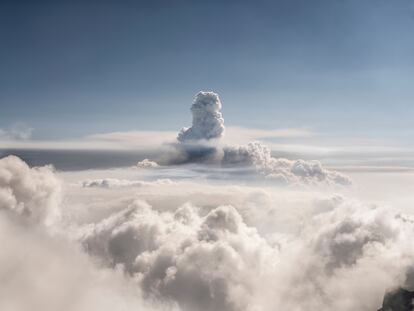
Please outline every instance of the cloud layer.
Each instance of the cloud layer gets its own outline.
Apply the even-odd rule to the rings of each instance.
[[[170,185],[175,183],[169,179],[160,179],[151,182],[147,181],[135,180],[130,180],[111,178],[105,178],[101,179],[89,179],[81,182],[83,188],[106,188],[129,187],[143,187],[147,186],[166,185]]]
[[[260,235],[256,229],[246,224],[241,213],[235,207],[226,205],[213,207],[206,210],[188,203],[170,211],[161,211],[142,201],[133,201],[125,209],[115,213],[85,231],[82,241],[88,251],[102,260],[110,267],[123,267],[127,273],[139,281],[140,287],[150,298],[164,300],[173,300],[184,310],[272,310],[286,308],[292,310],[373,310],[380,305],[384,293],[387,289],[404,283],[406,272],[412,264],[414,253],[405,237],[413,228],[412,220],[407,219],[341,199],[334,201],[330,209],[322,208],[310,217],[297,236],[272,235],[266,238]]]
[[[2,247],[0,254],[0,278],[2,282],[0,294],[0,309],[17,311],[36,310],[52,311],[56,310],[71,311],[104,310],[163,310],[162,303],[156,305],[149,301],[144,301],[138,287],[126,278],[118,271],[97,266],[91,258],[81,249],[68,228],[63,225],[63,219],[57,216],[65,208],[61,197],[62,183],[50,167],[31,168],[17,157],[10,156],[0,159],[0,243]],[[174,310],[174,305],[168,305],[168,310]]]
[[[307,189],[292,192],[285,188],[237,187],[194,180],[178,185],[152,183],[128,191],[126,181],[112,187],[85,188],[76,183],[69,184],[58,178],[50,167],[32,168],[16,157],[0,158],[0,188],[2,196],[0,214],[0,239],[3,249],[0,255],[0,276],[3,280],[0,309],[25,310],[30,309],[79,311],[95,309],[106,310],[179,310],[183,311],[214,310],[227,311],[286,310],[375,310],[381,306],[383,294],[388,290],[400,286],[408,287],[413,284],[414,250],[411,245],[414,229],[414,219],[391,209],[373,206],[329,192],[322,193]],[[52,222],[46,222],[57,210],[63,215]],[[78,216],[79,204],[84,213],[90,214],[81,220]],[[70,190],[71,198],[61,194],[62,188]],[[98,199],[102,205],[96,208]],[[85,170],[84,176],[92,174]]]

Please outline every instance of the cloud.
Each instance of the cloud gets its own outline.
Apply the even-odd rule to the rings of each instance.
[[[281,185],[336,185],[347,186],[352,184],[351,179],[342,173],[324,168],[319,161],[291,160],[272,156],[270,148],[259,142],[252,142],[246,145],[234,146],[227,146],[203,144],[179,144],[173,145],[169,153],[165,153],[157,161],[165,165],[192,164],[209,165],[211,173],[213,171],[211,167],[216,167],[220,170],[219,173],[222,177],[233,174],[240,175],[240,174],[247,175],[248,179],[256,181],[261,179]]]
[[[0,277],[2,281],[2,289],[0,293],[0,309],[18,311],[36,310],[51,311],[59,310],[66,311],[78,311],[101,310],[105,311],[122,310],[146,310],[151,311],[160,310],[179,310],[174,305],[144,300],[141,292],[134,282],[124,276],[122,272],[115,269],[107,269],[97,265],[78,245],[64,236],[54,236],[40,228],[11,218],[0,210],[0,241],[2,248],[0,255]]]
[[[233,165],[250,166],[254,167],[257,172],[270,179],[279,181],[284,184],[299,183],[303,182],[309,184],[322,182],[329,184],[351,185],[351,181],[348,177],[338,172],[324,169],[318,161],[312,161],[296,160],[294,161],[281,158],[276,158],[271,155],[270,149],[266,146],[258,142],[254,142],[244,146],[234,147],[228,147],[224,149],[224,155],[222,161],[223,165]]]
[[[0,206],[1,208],[26,217],[36,222],[51,222],[53,217],[57,217],[59,204],[61,199],[61,184],[54,174],[52,167],[46,167],[30,168],[27,164],[17,157],[13,156],[9,156],[4,158],[0,159]]]
[[[241,145],[246,144],[253,141],[264,140],[284,139],[289,138],[289,139],[300,138],[307,138],[317,135],[312,131],[307,129],[297,128],[275,129],[271,130],[267,129],[262,129],[248,128],[236,126],[226,126],[225,136],[222,137],[223,142],[228,145]]]
[[[176,184],[172,180],[168,179],[160,179],[151,182],[147,181],[134,180],[130,180],[111,178],[105,178],[103,179],[98,179],[86,180],[81,183],[83,188],[105,188],[128,187],[138,187],[162,185],[169,185]]]
[[[21,141],[21,140],[25,141],[30,139],[32,135],[33,130],[34,129],[29,127],[25,124],[20,122],[14,124],[8,129],[0,129],[0,140],[13,141]]]
[[[152,168],[156,168],[160,166],[155,162],[148,159],[144,159],[144,160],[138,162],[136,166],[139,168],[149,169]]]
[[[216,139],[221,138],[224,132],[224,120],[221,113],[221,103],[217,94],[212,92],[204,92],[200,91],[195,97],[194,102],[191,108],[193,119],[192,126],[189,128],[183,128],[178,135],[177,139],[181,142]]]
[[[310,216],[297,235],[287,236],[277,235],[277,227],[272,238],[263,238],[254,227],[248,226],[239,210],[229,205],[211,206],[207,211],[191,204],[184,204],[168,211],[160,210],[142,201],[133,201],[127,207],[95,225],[87,227],[81,239],[88,252],[102,260],[110,267],[123,267],[128,274],[139,280],[140,288],[153,299],[176,301],[183,310],[272,310],[285,308],[293,310],[374,310],[381,305],[383,292],[403,282],[408,269],[413,264],[414,254],[405,237],[413,230],[413,222],[398,215],[362,205],[352,201],[334,199],[329,208],[325,205]]]
[[[127,132],[115,132],[99,134],[89,135],[85,140],[95,144],[113,148],[124,149],[145,149],[158,148],[164,144],[174,141],[177,132],[169,131],[129,131]]]
[[[223,206],[213,209],[206,216],[200,217],[195,206],[186,205],[171,213],[157,213],[146,202],[135,201],[126,209],[109,217],[84,236],[83,242],[88,251],[106,261],[109,266],[122,265],[128,273],[139,279],[143,290],[149,295],[158,299],[172,299],[177,302],[183,310],[243,310],[245,305],[249,303],[251,298],[251,281],[254,276],[255,268],[260,262],[261,254],[266,251],[272,251],[254,229],[247,227],[235,209],[230,206]],[[245,276],[251,271],[250,279]]]
[[[0,190],[6,194],[0,204],[0,242],[3,250],[0,255],[0,276],[3,281],[0,296],[0,309],[25,310],[29,309],[81,311],[94,309],[107,310],[177,310],[186,311],[211,310],[230,311],[281,310],[376,310],[381,306],[383,294],[386,290],[410,284],[414,260],[414,251],[411,246],[414,229],[414,219],[391,208],[373,206],[336,194],[308,189],[296,190],[274,187],[240,186],[204,181],[193,181],[170,190],[151,183],[147,188],[130,190],[115,186],[111,192],[100,188],[93,191],[78,186],[69,193],[71,197],[60,198],[60,189],[69,189],[67,184],[62,185],[51,168],[31,168],[15,156],[0,159]],[[25,221],[30,218],[43,220],[56,213],[52,207],[61,209],[63,216],[45,226],[43,221]],[[79,208],[90,215],[87,222],[78,218]],[[266,157],[261,153],[256,156],[267,162]],[[99,199],[102,205],[97,208],[94,204]],[[154,174],[159,170],[149,170],[145,172]],[[82,175],[92,175],[89,170]]]
[[[128,131],[126,132],[114,132],[95,134],[75,139],[61,140],[33,140],[23,141],[19,140],[9,141],[2,141],[2,148],[7,148],[12,149],[16,148],[21,149],[39,149],[62,150],[112,150],[117,151],[119,150],[132,151],[136,150],[149,152],[151,153],[155,150],[159,150],[162,145],[175,141],[176,137],[176,131]],[[0,140],[6,139],[0,136]]]
[[[302,284],[295,289],[295,293],[288,296],[285,307],[301,310],[309,309],[316,310],[376,310],[381,304],[383,292],[403,282],[407,271],[413,262],[413,253],[408,247],[407,242],[404,237],[412,228],[412,221],[403,220],[396,214],[388,213],[383,210],[374,209],[352,202],[345,201],[333,210],[314,217],[309,221],[291,248],[296,244],[297,249],[283,254],[281,260],[288,276],[286,286],[291,289],[296,284]],[[287,261],[292,260],[298,263],[296,273]],[[399,262],[398,267],[393,264],[395,259]]]
[[[259,142],[251,142],[246,145],[232,146],[224,146],[218,141],[224,135],[224,120],[221,113],[221,103],[217,94],[210,92],[198,92],[191,109],[193,114],[193,124],[190,128],[181,130],[177,138],[179,143],[170,145],[174,148],[171,152],[165,155],[157,161],[164,164],[171,165],[191,163],[213,164],[228,167],[232,166],[241,167],[250,167],[257,175],[281,184],[319,184],[317,183],[348,185],[352,184],[350,178],[338,172],[327,170],[323,168],[320,162],[299,160],[294,161],[281,158],[274,158],[271,154],[270,148]],[[249,132],[254,136],[285,136],[310,135],[308,131],[283,131],[279,132],[263,131]],[[239,128],[238,132],[247,131]],[[213,138],[212,142],[208,141]]]
[[[62,185],[50,167],[29,168],[26,163],[16,157],[11,156],[0,159],[0,242],[2,249],[0,256],[0,278],[2,282],[2,289],[0,293],[0,309],[17,311],[36,310],[52,311],[56,310],[71,311],[104,310],[176,310],[174,305],[161,302],[145,301],[133,280],[126,278],[120,271],[99,266],[80,247],[71,234],[72,230],[64,225],[63,219],[54,217],[57,209],[63,209],[64,205],[60,197]]]

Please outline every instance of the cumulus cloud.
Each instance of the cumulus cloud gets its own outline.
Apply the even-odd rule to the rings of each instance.
[[[3,194],[0,213],[0,240],[3,250],[0,255],[0,276],[3,281],[0,296],[0,309],[23,310],[31,309],[76,311],[96,309],[105,310],[179,310],[184,311],[211,310],[230,311],[283,310],[376,310],[381,306],[383,294],[390,289],[411,284],[414,259],[414,249],[411,245],[414,228],[414,219],[391,209],[373,206],[335,194],[322,195],[307,189],[291,193],[285,188],[242,188],[198,183],[168,191],[154,184],[148,185],[155,190],[147,194],[131,191],[128,196],[115,185],[114,192],[103,189],[90,199],[91,192],[84,193],[84,209],[96,212],[91,206],[104,192],[113,194],[102,199],[109,208],[103,217],[99,212],[87,222],[77,222],[73,202],[59,199],[61,186],[52,168],[31,168],[15,156],[0,159],[0,188]],[[26,222],[27,219],[43,220],[53,213],[53,206],[66,210],[63,218],[44,227],[44,221]],[[79,198],[86,189],[81,187],[73,194]],[[288,230],[282,226],[289,221],[296,227]],[[244,155],[237,161],[254,161]],[[181,201],[176,199],[178,189],[183,197]],[[275,195],[281,197],[280,201],[272,201]],[[116,200],[117,204],[113,206],[109,199]]]
[[[324,182],[330,184],[336,184],[347,185],[351,184],[351,180],[346,176],[338,172],[328,170],[322,167],[321,163],[317,161],[291,160],[280,158],[276,158],[271,155],[271,150],[266,146],[258,142],[254,142],[244,146],[232,147],[228,147],[224,149],[224,155],[221,163],[226,166],[232,165],[247,166],[253,166],[257,172],[267,178],[278,181],[284,184],[296,183],[300,183],[304,182],[308,184]]]
[[[183,129],[178,135],[179,144],[173,144],[170,152],[165,154],[158,161],[168,165],[192,163],[212,164],[227,167],[239,167],[250,168],[250,173],[284,185],[299,184],[308,184],[351,185],[351,179],[338,172],[324,169],[319,161],[291,160],[272,157],[270,148],[259,142],[251,142],[245,145],[233,146],[222,146],[218,140],[224,135],[224,120],[221,113],[221,103],[217,94],[210,92],[199,92],[196,96],[191,109],[193,114],[193,127]],[[298,130],[294,131],[284,131],[278,132],[260,131],[254,135],[286,135],[310,135],[309,131]],[[215,141],[210,142],[213,137]]]
[[[17,157],[13,156],[10,156],[0,159],[0,208],[8,210],[23,216],[36,222],[49,222],[58,215],[58,208],[61,198],[61,184],[54,174],[52,167],[43,167],[31,168],[23,161]]]
[[[218,94],[211,92],[199,92],[195,97],[191,110],[193,117],[192,127],[188,128],[183,128],[178,135],[177,139],[181,142],[216,139],[222,137],[225,128],[224,125],[224,120],[221,113],[221,104]]]
[[[51,167],[31,168],[17,157],[10,156],[0,159],[0,242],[2,249],[0,256],[0,277],[2,281],[0,296],[0,309],[17,311],[36,310],[52,311],[57,310],[71,311],[106,310],[177,310],[173,304],[144,300],[140,290],[132,279],[128,279],[118,270],[98,266],[90,256],[82,250],[61,218],[56,218],[57,211],[65,207],[61,198],[62,185]]]
[[[169,211],[161,211],[142,201],[134,201],[123,210],[92,226],[86,228],[81,239],[87,251],[101,259],[110,267],[123,267],[128,274],[139,280],[140,287],[149,297],[176,301],[183,310],[272,310],[285,308],[291,310],[374,310],[381,305],[382,297],[385,291],[403,282],[408,269],[413,263],[414,253],[405,237],[413,228],[413,221],[347,200],[335,200],[328,210],[326,206],[311,216],[297,235],[286,237],[275,235],[272,239],[261,236],[255,228],[246,224],[240,211],[230,205],[210,207],[208,211],[190,204],[185,204]]]
[[[83,237],[83,242],[87,250],[103,259],[111,266],[122,265],[128,273],[140,280],[141,287],[148,295],[162,299],[173,299],[185,310],[242,310],[250,303],[256,270],[265,252],[274,252],[253,228],[247,227],[234,207],[228,206],[217,207],[202,217],[196,207],[189,205],[182,206],[173,212],[160,213],[144,202],[135,201],[129,207],[98,224]]]
[[[148,159],[144,159],[144,160],[138,162],[136,166],[139,168],[149,169],[150,168],[156,168],[160,166],[154,161],[152,161]]]
[[[278,158],[273,156],[269,147],[259,142],[252,142],[246,145],[236,146],[214,146],[201,144],[199,145],[175,145],[172,151],[159,160],[167,165],[188,164],[198,164],[214,166],[222,170],[218,173],[222,176],[230,175],[230,179],[235,177],[231,174],[249,176],[251,180],[255,180],[262,179],[280,185],[336,185],[347,186],[352,184],[351,178],[337,171],[324,168],[319,161],[291,160],[283,158]]]
[[[340,194],[332,192],[332,188],[294,187],[275,187],[273,183],[240,183],[240,172],[246,172],[248,179],[272,181],[291,185],[350,184],[349,178],[337,172],[326,169],[319,162],[276,158],[264,144],[254,142],[239,146],[222,146],[217,140],[223,135],[224,123],[220,110],[221,104],[216,93],[201,92],[196,97],[193,107],[193,126],[180,132],[173,156],[167,155],[168,164],[193,163],[211,164],[188,171],[181,167],[158,167],[156,162],[146,159],[135,166],[149,170],[128,168],[128,175],[115,176],[114,170],[97,172],[91,171],[72,173],[70,180],[60,180],[52,167],[30,167],[20,159],[12,156],[0,159],[0,277],[2,284],[0,295],[0,309],[22,311],[30,309],[75,311],[92,310],[242,311],[305,310],[331,311],[376,310],[381,306],[384,293],[399,287],[413,289],[414,249],[412,245],[414,219],[391,208],[373,206],[347,197],[344,188],[335,188]],[[202,173],[216,170],[216,178],[203,178]],[[68,173],[58,172],[59,176],[67,177]],[[219,179],[226,173],[229,179]],[[69,191],[63,197],[62,189]]]
[[[12,219],[2,211],[0,211],[0,241],[2,248],[0,255],[0,276],[1,280],[0,303],[0,310],[26,311],[31,310],[56,311],[78,311],[101,310],[105,311],[120,310],[163,310],[168,308],[156,307],[153,303],[144,301],[138,287],[131,281],[125,278],[120,271],[99,267],[76,245],[64,237],[52,236],[40,228],[26,223],[22,223],[17,219]],[[169,306],[168,310],[174,310],[174,306]]]

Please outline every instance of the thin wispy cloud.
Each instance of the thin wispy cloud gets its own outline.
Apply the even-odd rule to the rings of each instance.
[[[0,141],[24,141],[29,140],[32,136],[33,131],[34,129],[21,122],[17,122],[12,125],[8,128],[4,129],[0,128]]]

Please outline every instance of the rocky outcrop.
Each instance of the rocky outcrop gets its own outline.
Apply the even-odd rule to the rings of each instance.
[[[382,308],[377,311],[412,311],[413,307],[414,291],[409,291],[402,288],[393,291],[386,294],[384,297]]]

